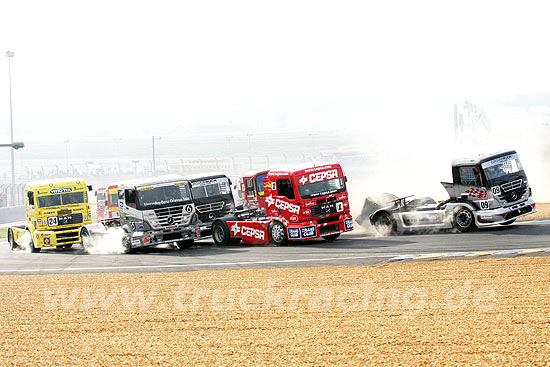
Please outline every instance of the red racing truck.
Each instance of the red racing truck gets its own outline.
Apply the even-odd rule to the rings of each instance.
[[[97,221],[107,226],[120,226],[120,215],[118,201],[118,185],[114,184],[108,186],[97,189],[95,193],[97,202]]]
[[[317,238],[321,237],[327,240],[334,240],[339,237],[340,233],[353,230],[353,220],[351,215],[346,184],[347,180],[340,165],[336,163],[318,164],[309,163],[298,166],[293,166],[270,170],[263,180],[263,199],[265,207],[237,212],[233,215],[220,218],[213,222],[212,233],[215,243],[220,246],[237,243],[241,241],[246,244],[267,244],[284,245],[289,241],[293,241]],[[261,191],[256,189],[257,193]]]

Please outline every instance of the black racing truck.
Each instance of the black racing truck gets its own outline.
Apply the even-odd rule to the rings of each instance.
[[[231,181],[225,174],[216,172],[205,173],[186,176],[191,185],[192,196],[199,222],[199,237],[206,237],[211,235],[211,228],[212,224],[216,219],[230,214],[235,212],[235,203],[231,187]]]

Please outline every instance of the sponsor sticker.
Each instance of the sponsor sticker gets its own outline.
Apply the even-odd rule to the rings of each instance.
[[[68,187],[64,188],[51,189],[50,192],[52,194],[58,194],[72,192],[72,188]]]
[[[316,227],[317,226],[307,226],[309,227],[304,227],[300,228],[302,238],[308,238],[315,237],[317,236]]]
[[[312,183],[318,182],[326,180],[330,180],[338,177],[338,173],[337,169],[332,169],[334,170],[329,170],[321,172],[310,174],[308,178],[309,178],[309,182]]]
[[[300,237],[300,232],[298,228],[288,228],[288,238],[291,239],[299,239]]]
[[[353,230],[353,219],[349,218],[348,219],[344,219],[344,226],[346,231],[351,230]]]

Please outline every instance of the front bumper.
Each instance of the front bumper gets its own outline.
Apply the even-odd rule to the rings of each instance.
[[[71,244],[76,244],[81,243],[80,230],[81,227],[70,227],[70,228],[53,231],[34,231],[34,245],[36,248],[51,247],[66,245]]]
[[[319,224],[314,220],[308,223],[303,223],[289,224],[287,228],[287,237],[289,241],[296,240],[300,240],[316,238],[341,233],[351,231],[353,230],[353,217],[341,215],[338,221],[323,223]]]
[[[525,201],[507,207],[487,210],[475,211],[476,226],[481,227],[504,223],[524,216],[538,212],[534,199],[530,198]]]
[[[126,244],[129,249],[133,249],[153,246],[187,240],[195,240],[197,228],[193,227],[188,227],[181,230],[165,231],[158,231],[136,232],[128,233],[129,237],[129,240]]]

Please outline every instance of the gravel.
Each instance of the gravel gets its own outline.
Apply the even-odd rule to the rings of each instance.
[[[420,262],[374,266],[332,267],[297,269],[253,269],[175,273],[0,276],[0,286],[4,295],[0,302],[0,365],[39,366],[101,365],[107,366],[179,365],[362,365],[366,364],[409,365],[550,365],[550,257],[519,257],[494,259]]]

